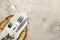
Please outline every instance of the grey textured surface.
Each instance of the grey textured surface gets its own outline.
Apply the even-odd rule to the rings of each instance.
[[[28,30],[27,36],[25,40],[60,40],[60,0],[10,0],[11,4],[14,4],[16,6],[17,10],[18,11],[23,12],[27,12],[29,17],[29,21]]]

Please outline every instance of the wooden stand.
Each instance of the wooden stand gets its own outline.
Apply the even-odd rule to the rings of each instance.
[[[0,23],[0,32],[4,29],[7,24],[11,19],[13,16],[14,15],[11,15],[7,17],[4,21]],[[24,40],[25,36],[26,38],[27,30],[27,26],[22,32],[17,40]]]

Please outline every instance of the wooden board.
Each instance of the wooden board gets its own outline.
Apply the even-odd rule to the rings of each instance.
[[[4,21],[0,23],[0,32],[4,29],[7,24],[11,19],[13,16],[14,15],[11,15],[7,17]],[[26,36],[27,32],[27,26],[22,32],[17,40],[24,40]]]

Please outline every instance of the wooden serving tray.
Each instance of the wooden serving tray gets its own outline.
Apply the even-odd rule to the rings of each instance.
[[[11,15],[7,17],[4,21],[0,23],[0,32],[4,29],[7,24],[11,19],[13,16],[14,15]],[[24,40],[26,36],[27,32],[27,26],[22,32],[17,40]]]

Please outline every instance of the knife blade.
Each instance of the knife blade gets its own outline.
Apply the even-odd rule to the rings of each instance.
[[[16,31],[17,33],[19,29],[24,25],[28,18],[25,18],[21,23],[17,29]],[[18,21],[19,21],[19,20],[18,19]]]

